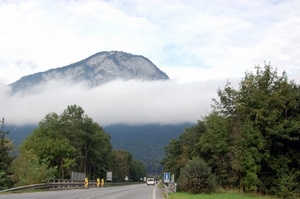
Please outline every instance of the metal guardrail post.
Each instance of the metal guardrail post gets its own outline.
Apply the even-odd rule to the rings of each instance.
[[[170,183],[169,181],[168,186],[172,192],[176,192],[177,183],[171,182]]]

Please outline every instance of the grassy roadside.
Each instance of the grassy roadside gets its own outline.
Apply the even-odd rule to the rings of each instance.
[[[233,193],[227,192],[221,193],[203,194],[195,194],[197,195],[192,194],[177,192],[179,193],[173,193],[169,194],[168,199],[275,199],[275,198],[268,196],[262,196],[248,195],[240,193]]]

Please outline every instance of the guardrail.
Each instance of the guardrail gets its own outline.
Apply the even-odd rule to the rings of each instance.
[[[171,182],[170,183],[169,181],[168,186],[170,190],[170,191],[175,192],[177,191],[177,183]]]
[[[56,189],[69,188],[67,189],[74,188],[80,188],[84,187],[84,183],[83,182],[71,183],[66,183],[60,182],[62,183],[46,183],[36,184],[24,186],[16,187],[8,189],[7,189],[0,191],[0,193],[2,192],[17,191],[22,190],[46,188],[52,189]],[[89,186],[92,186],[92,184],[89,184]]]
[[[46,188],[51,189],[65,189],[84,188],[84,183],[83,181],[77,182],[72,182],[69,180],[65,180],[56,179],[52,180],[47,183],[36,184],[23,186],[13,188],[2,190],[1,189],[0,193],[2,192],[17,191],[22,190]],[[131,184],[133,183],[127,182],[117,182],[113,183],[109,182],[110,183],[106,183],[106,185],[108,184],[114,186],[118,186]],[[96,182],[92,181],[90,181],[89,184],[89,188],[96,187]]]
[[[168,198],[169,193],[173,192],[174,194],[177,190],[177,183],[176,183],[171,182],[167,183],[167,185],[164,183],[161,184],[164,186],[163,190],[165,194],[165,198],[164,196],[165,199]]]

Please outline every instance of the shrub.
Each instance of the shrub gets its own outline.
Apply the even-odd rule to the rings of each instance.
[[[182,169],[181,168],[180,175],[178,181],[178,186],[179,190],[194,194],[201,193],[210,193],[214,191],[215,187],[215,178],[212,173],[210,167],[206,164],[204,160],[198,157],[197,157],[190,160],[188,161]]]

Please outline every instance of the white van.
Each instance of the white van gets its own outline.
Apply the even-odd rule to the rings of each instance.
[[[155,182],[154,178],[147,178],[147,185],[155,185]]]

